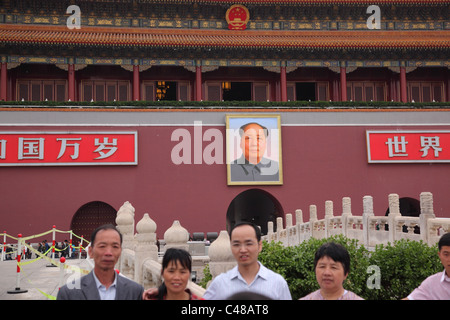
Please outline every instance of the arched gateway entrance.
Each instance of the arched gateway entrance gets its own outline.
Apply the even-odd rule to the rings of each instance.
[[[117,211],[113,207],[106,203],[98,201],[94,201],[86,204],[79,208],[73,217],[71,224],[71,228],[74,233],[79,236],[83,235],[84,239],[90,241],[90,237],[93,231],[99,226],[105,224],[114,224],[115,226],[115,222]]]
[[[258,189],[250,189],[241,193],[234,198],[230,204],[227,211],[227,227],[228,233],[231,229],[231,227],[238,223],[243,221],[255,223],[255,224],[260,226],[263,235],[267,234],[267,223],[270,221],[274,222],[274,227],[276,230],[276,218],[285,216],[279,201],[266,191]]]

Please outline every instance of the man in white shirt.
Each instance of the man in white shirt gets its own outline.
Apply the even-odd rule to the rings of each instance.
[[[420,286],[413,291],[405,300],[450,300],[450,233],[445,233],[440,239],[438,243],[438,248],[439,250],[438,255],[443,266],[444,270],[428,277],[422,282]]]
[[[211,283],[203,296],[204,299],[219,300],[223,300],[228,299],[235,294],[248,292],[262,295],[274,300],[291,300],[292,298],[287,284],[284,278],[280,275],[264,267],[258,260],[258,256],[262,249],[261,233],[259,227],[249,223],[239,223],[232,228],[230,235],[232,252],[237,262],[237,266],[225,273],[220,274]]]

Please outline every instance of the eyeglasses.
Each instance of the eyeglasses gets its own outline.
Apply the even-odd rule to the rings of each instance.
[[[231,247],[234,249],[246,248],[252,247],[256,245],[256,243],[251,241],[249,241],[244,243],[234,242],[231,245]]]

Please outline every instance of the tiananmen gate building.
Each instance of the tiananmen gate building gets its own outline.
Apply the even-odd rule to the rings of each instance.
[[[160,238],[176,219],[190,232],[218,232],[241,220],[254,221],[267,233],[267,222],[299,209],[307,213],[309,204],[317,204],[321,216],[325,200],[333,200],[338,212],[342,197],[352,197],[353,215],[362,214],[362,196],[373,195],[376,215],[386,215],[388,193],[399,193],[403,215],[419,215],[419,194],[424,191],[433,192],[436,217],[450,217],[450,114],[448,109],[450,98],[450,38],[449,1],[439,0],[185,0],[22,0],[16,1],[0,0],[0,174],[0,227],[9,233],[37,234],[53,226],[87,236],[99,223],[114,222],[116,212],[126,200],[135,207],[137,221],[146,212],[157,224]],[[257,139],[265,141],[256,150],[265,152],[256,163],[248,158],[242,141],[254,141],[246,127],[251,124],[258,124]]]

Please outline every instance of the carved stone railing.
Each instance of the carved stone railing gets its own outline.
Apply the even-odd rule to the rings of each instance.
[[[385,216],[375,216],[373,210],[373,200],[371,196],[363,196],[363,213],[359,216],[353,215],[351,209],[351,199],[347,197],[342,198],[342,214],[338,216],[333,215],[333,201],[325,201],[325,214],[323,219],[317,219],[317,209],[315,205],[309,205],[309,221],[304,223],[302,210],[296,210],[296,223],[292,224],[292,214],[286,214],[286,222],[283,228],[283,218],[277,218],[277,229],[275,233],[272,221],[268,223],[268,234],[263,236],[263,240],[280,242],[287,246],[294,246],[312,237],[320,239],[336,235],[343,235],[351,239],[356,239],[368,248],[372,248],[379,244],[386,244],[402,239],[421,240],[431,246],[437,242],[442,234],[450,231],[450,218],[436,218],[433,209],[433,198],[431,193],[423,192],[420,196],[421,212],[419,217],[412,217],[402,216],[400,212],[399,199],[398,194],[390,194],[388,198],[389,204],[389,214]]]
[[[401,239],[422,240],[431,246],[437,242],[442,234],[450,231],[450,218],[436,218],[433,209],[433,198],[431,193],[423,192],[420,196],[421,213],[419,217],[409,217],[401,215],[398,194],[389,194],[389,214],[385,216],[375,216],[373,209],[373,200],[371,196],[363,196],[363,215],[352,215],[351,200],[348,196],[342,199],[342,213],[334,216],[333,201],[325,201],[325,214],[323,219],[317,219],[317,208],[314,204],[309,206],[309,222],[304,222],[302,209],[295,210],[295,225],[291,214],[286,214],[284,228],[282,217],[277,218],[277,227],[275,232],[273,222],[268,222],[268,234],[263,236],[263,240],[279,242],[286,246],[293,246],[312,238],[322,239],[335,235],[343,235],[351,239],[355,239],[370,249],[379,244],[388,244]],[[146,288],[159,286],[161,282],[161,258],[158,251],[156,235],[156,224],[146,212],[142,218],[136,225],[136,235],[134,231],[134,209],[129,202],[125,202],[117,214],[116,221],[118,228],[123,235],[122,255],[118,263],[118,268],[122,274],[141,284]],[[213,278],[235,266],[236,262],[231,252],[230,239],[227,231],[221,231],[218,237],[209,247],[208,255],[200,256],[193,255],[193,270],[198,275],[202,274],[205,265],[209,263],[209,268]],[[164,250],[175,247],[189,250],[189,234],[177,219],[173,224],[164,234]],[[189,289],[200,298],[206,290],[191,281],[188,285]]]

